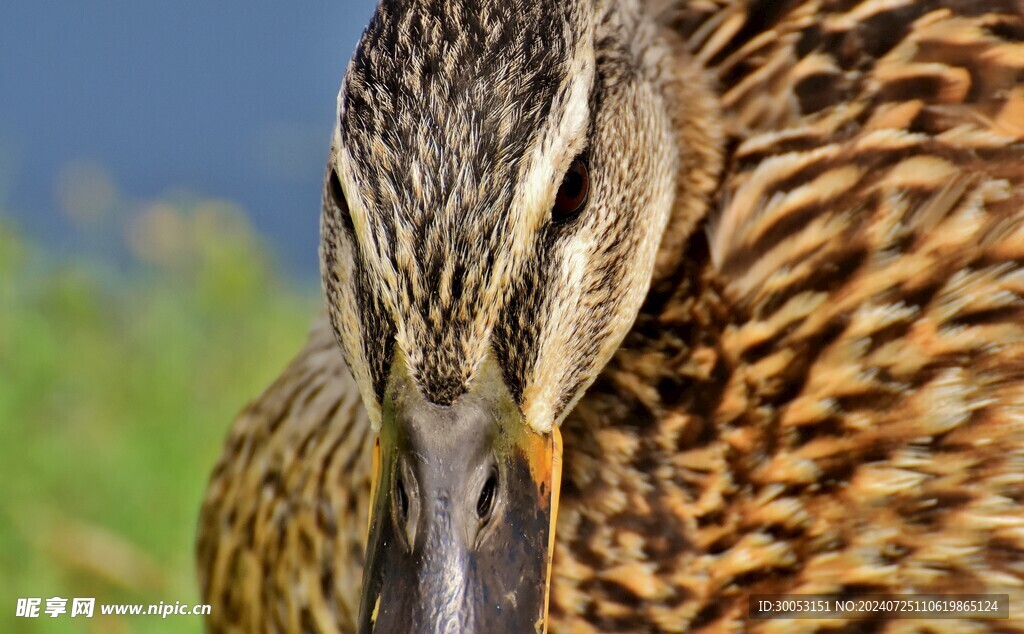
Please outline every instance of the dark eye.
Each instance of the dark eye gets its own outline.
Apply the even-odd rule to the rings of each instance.
[[[342,186],[336,169],[332,168],[328,177],[328,194],[332,203],[336,209],[341,221],[350,233],[354,233],[354,228]]]
[[[552,213],[552,217],[555,222],[564,222],[572,219],[581,211],[586,204],[589,196],[590,182],[587,164],[583,159],[578,157],[571,164],[565,175],[557,193]]]
[[[329,175],[329,179],[328,188],[331,199],[335,206],[342,210],[345,210],[347,206],[343,190],[337,172],[337,170],[332,168]]]

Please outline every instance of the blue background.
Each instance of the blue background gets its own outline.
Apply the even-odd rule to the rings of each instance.
[[[86,166],[84,178],[109,182],[126,214],[135,213],[146,201],[184,194],[231,200],[240,205],[279,254],[286,270],[308,279],[315,275],[320,183],[329,146],[337,90],[358,38],[374,9],[371,0],[310,0],[269,3],[237,0],[17,0],[6,0],[0,10],[0,205],[32,239],[71,250],[97,248],[103,240],[82,241],[62,209],[62,187]]]

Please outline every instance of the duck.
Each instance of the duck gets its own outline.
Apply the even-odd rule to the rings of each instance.
[[[235,420],[211,477],[198,521],[197,569],[211,632],[1024,632],[1024,19],[1024,4],[1009,0],[381,0],[344,74],[323,188],[320,255],[325,307],[296,358]],[[999,620],[982,613],[917,615],[833,613],[826,618],[762,618],[750,602],[763,596],[933,596],[965,593],[994,596],[1011,607]]]

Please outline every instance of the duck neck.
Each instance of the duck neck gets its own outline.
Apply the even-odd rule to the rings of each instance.
[[[608,570],[627,562],[676,562],[699,556],[690,539],[694,533],[693,517],[681,504],[696,504],[706,490],[727,485],[727,478],[687,481],[677,466],[682,451],[707,447],[711,460],[722,459],[713,416],[728,377],[718,343],[727,316],[703,228],[722,169],[723,135],[711,81],[688,54],[679,36],[650,22],[657,44],[647,47],[648,70],[671,107],[679,158],[675,200],[658,254],[650,290],[632,328],[605,368],[561,426],[565,450],[552,586],[561,589],[575,587],[574,572],[588,568]],[[612,631],[656,629],[635,611],[619,617],[591,617],[589,610],[603,604],[605,585],[577,593],[561,590],[552,594],[552,620],[569,630],[575,621],[596,620]],[[664,579],[652,572],[649,587],[665,589],[678,582],[671,574],[673,567],[658,567]],[[637,536],[651,536],[640,549],[629,546]],[[686,588],[668,591],[686,597]],[[623,592],[609,583],[609,593]]]
[[[721,167],[721,142],[707,84],[688,61],[665,87],[667,103],[678,104],[675,128],[681,155],[676,200],[660,249],[650,290],[632,328],[605,368],[561,426],[565,452],[552,584],[551,619],[564,630],[580,622],[612,631],[641,631],[659,628],[642,610],[630,610],[618,615],[601,615],[600,607],[622,600],[623,588],[612,583],[587,586],[585,592],[574,592],[578,570],[626,569],[629,564],[636,596],[625,600],[642,604],[654,596],[686,597],[695,589],[686,585],[694,579],[672,574],[677,570],[702,569],[697,560],[703,555],[694,542],[697,518],[705,499],[712,500],[731,486],[724,445],[715,426],[715,413],[728,381],[728,365],[721,356],[719,343],[728,315],[703,228]],[[697,471],[680,467],[680,455],[696,454]],[[669,565],[649,566],[650,562],[673,562]],[[641,538],[642,548],[629,546]],[[684,601],[683,612],[694,602]]]
[[[671,285],[683,261],[691,257],[689,250],[692,237],[707,216],[722,173],[725,136],[714,79],[689,53],[681,36],[673,30],[658,23],[658,16],[647,17],[651,24],[655,42],[648,57],[650,70],[667,106],[673,126],[678,159],[675,200],[659,250],[652,280],[652,294],[664,292],[666,283]]]
[[[635,394],[641,408],[656,417],[662,414],[666,403],[676,401],[682,388],[678,383],[682,376],[702,377],[701,365],[707,363],[718,337],[720,296],[705,237],[704,227],[723,168],[724,131],[713,79],[690,55],[681,36],[660,23],[657,15],[642,15],[638,21],[647,54],[643,57],[647,73],[661,92],[673,124],[678,160],[675,198],[656,259],[648,295],[631,330],[597,382],[579,403],[585,412],[588,401],[606,400],[609,394],[601,395],[602,390],[615,394]],[[626,375],[633,389],[617,383]]]
[[[634,324],[613,357],[562,426],[566,454],[562,496],[567,519],[573,516],[573,507],[589,508],[588,498],[609,491],[612,483],[646,479],[655,490],[661,490],[652,469],[669,464],[683,447],[697,445],[713,436],[713,413],[720,396],[726,370],[716,350],[727,315],[703,229],[722,170],[723,133],[712,81],[689,55],[681,38],[667,28],[653,27],[657,45],[648,48],[649,71],[660,86],[673,121],[679,158],[675,200],[658,255],[650,290]],[[672,524],[680,519],[659,512],[640,517],[640,511],[654,499],[637,491],[638,498],[624,507],[634,521]],[[576,527],[558,533],[560,541],[574,539]]]

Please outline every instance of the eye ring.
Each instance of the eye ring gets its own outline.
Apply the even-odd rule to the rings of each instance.
[[[576,217],[588,202],[590,190],[590,179],[587,161],[581,156],[573,160],[566,172],[557,193],[552,210],[552,220],[556,223],[564,223]]]

